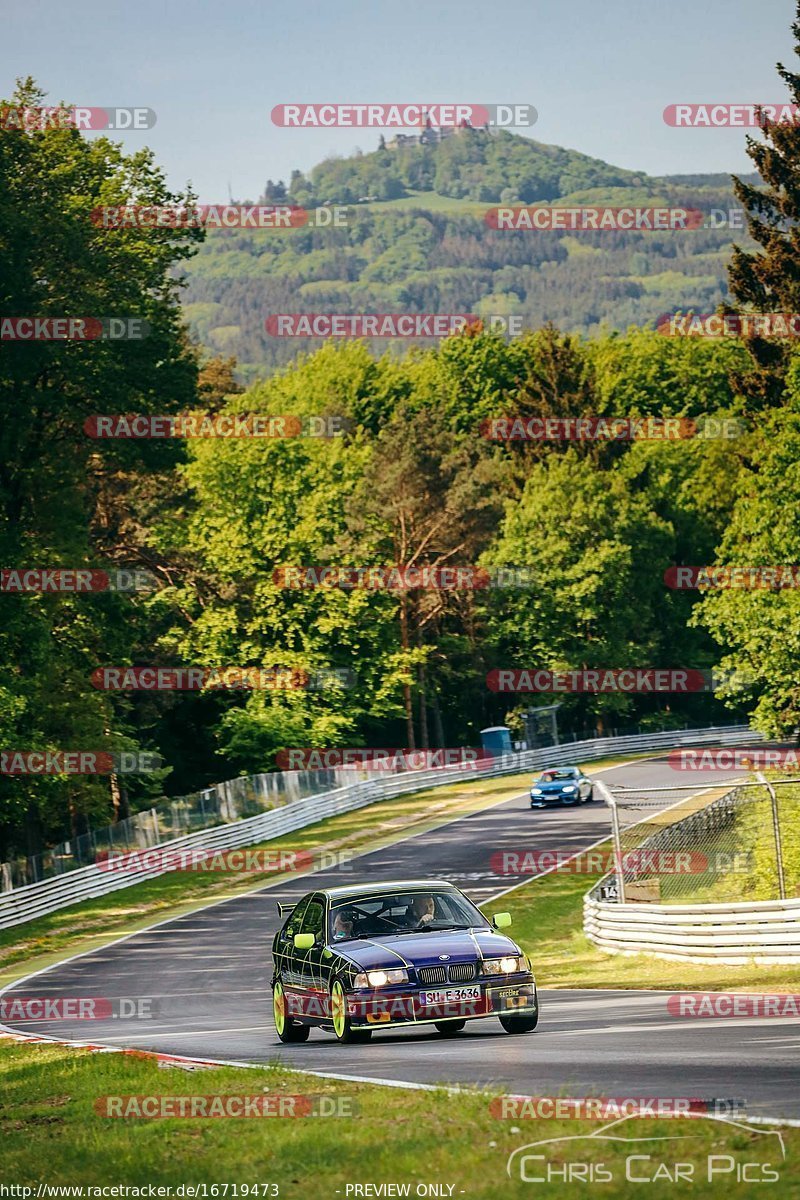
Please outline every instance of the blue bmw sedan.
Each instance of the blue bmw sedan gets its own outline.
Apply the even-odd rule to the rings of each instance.
[[[544,771],[533,782],[530,789],[530,808],[543,808],[551,804],[574,805],[593,801],[593,785],[591,780],[585,777],[579,767],[570,766],[559,768],[551,768]]]
[[[490,922],[457,887],[441,879],[336,887],[310,892],[295,905],[279,905],[283,923],[273,942],[273,1009],[276,1031],[281,1042],[304,1042],[314,1026],[332,1032],[341,1044],[368,1040],[375,1029],[429,1025],[446,1037],[460,1032],[468,1020],[497,1016],[505,1032],[516,1034],[534,1031],[538,1021],[538,995],[530,963],[518,945],[502,931],[512,923],[509,913],[495,913]]]

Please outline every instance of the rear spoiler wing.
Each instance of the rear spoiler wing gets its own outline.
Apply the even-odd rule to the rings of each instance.
[[[281,917],[293,910],[296,906],[296,902],[276,902],[278,908],[279,914]]]

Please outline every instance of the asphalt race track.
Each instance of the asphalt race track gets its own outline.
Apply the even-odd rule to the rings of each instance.
[[[524,795],[355,859],[348,870],[323,871],[224,902],[156,927],[16,984],[4,997],[145,997],[152,1001],[152,1018],[6,1023],[8,1027],[35,1034],[205,1058],[255,1062],[283,1062],[301,1068],[370,1079],[488,1086],[529,1095],[702,1097],[745,1099],[749,1116],[800,1118],[800,1020],[739,1018],[676,1019],[667,1014],[667,993],[634,991],[543,991],[539,1029],[528,1035],[508,1036],[494,1018],[468,1023],[461,1035],[444,1041],[431,1029],[374,1033],[370,1044],[340,1047],[331,1033],[315,1030],[306,1044],[284,1047],[277,1039],[271,1017],[270,944],[279,921],[275,901],[296,899],[316,885],[396,878],[444,877],[458,884],[479,903],[519,882],[517,877],[492,874],[489,856],[500,849],[552,849],[576,851],[609,834],[609,809],[596,801],[576,809],[531,811]],[[692,791],[722,782],[733,774],[716,771],[676,774],[663,758],[628,764],[602,773],[604,781],[634,787],[663,787],[686,781]],[[672,804],[682,792],[664,799]]]

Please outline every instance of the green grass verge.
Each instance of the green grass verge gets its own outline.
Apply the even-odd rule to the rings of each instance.
[[[531,958],[539,986],[545,988],[644,988],[690,990],[750,990],[797,991],[798,968],[790,964],[770,967],[756,965],[696,964],[680,961],[667,961],[648,954],[608,954],[594,946],[583,932],[583,897],[600,878],[600,874],[574,874],[554,872],[523,884],[502,898],[500,906],[513,914],[512,934]],[[610,854],[613,850],[609,841],[597,849]]]
[[[225,1068],[194,1072],[160,1069],[152,1059],[8,1042],[0,1044],[0,1139],[3,1183],[35,1188],[40,1184],[177,1188],[182,1184],[208,1184],[207,1196],[224,1196],[210,1185],[247,1186],[276,1184],[282,1200],[346,1198],[348,1185],[408,1184],[411,1197],[419,1184],[439,1184],[440,1195],[485,1200],[533,1196],[531,1183],[505,1174],[510,1152],[537,1140],[582,1135],[583,1141],[536,1148],[562,1176],[553,1183],[535,1185],[536,1193],[562,1197],[586,1195],[586,1183],[563,1184],[564,1165],[583,1162],[613,1175],[600,1194],[626,1198],[641,1195],[642,1184],[626,1181],[626,1157],[650,1154],[650,1162],[637,1159],[632,1174],[654,1176],[660,1162],[692,1164],[695,1182],[677,1186],[663,1177],[645,1188],[652,1200],[685,1195],[745,1197],[761,1194],[752,1183],[737,1184],[731,1172],[708,1183],[708,1154],[729,1155],[735,1162],[772,1163],[780,1177],[780,1196],[800,1197],[796,1165],[800,1151],[800,1129],[782,1129],[787,1158],[783,1161],[775,1134],[704,1119],[632,1119],[610,1132],[630,1139],[681,1137],[681,1141],[614,1142],[585,1139],[606,1122],[501,1119],[490,1111],[489,1093],[422,1092],[314,1078],[275,1067],[253,1070]],[[254,1095],[268,1093],[272,1096],[320,1095],[347,1105],[356,1115],[338,1117],[268,1118],[108,1118],[95,1109],[103,1097]],[[530,1162],[529,1173],[540,1174],[548,1164]],[[353,1066],[343,1049],[343,1070]]]

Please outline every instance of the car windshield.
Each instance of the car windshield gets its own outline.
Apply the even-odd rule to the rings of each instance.
[[[572,781],[578,776],[578,772],[574,769],[555,769],[543,772],[536,782],[541,783],[549,783],[559,781]]]
[[[490,928],[488,921],[469,900],[458,892],[430,889],[372,895],[365,893],[363,897],[349,898],[332,904],[329,919],[329,940],[333,942],[445,929]]]

